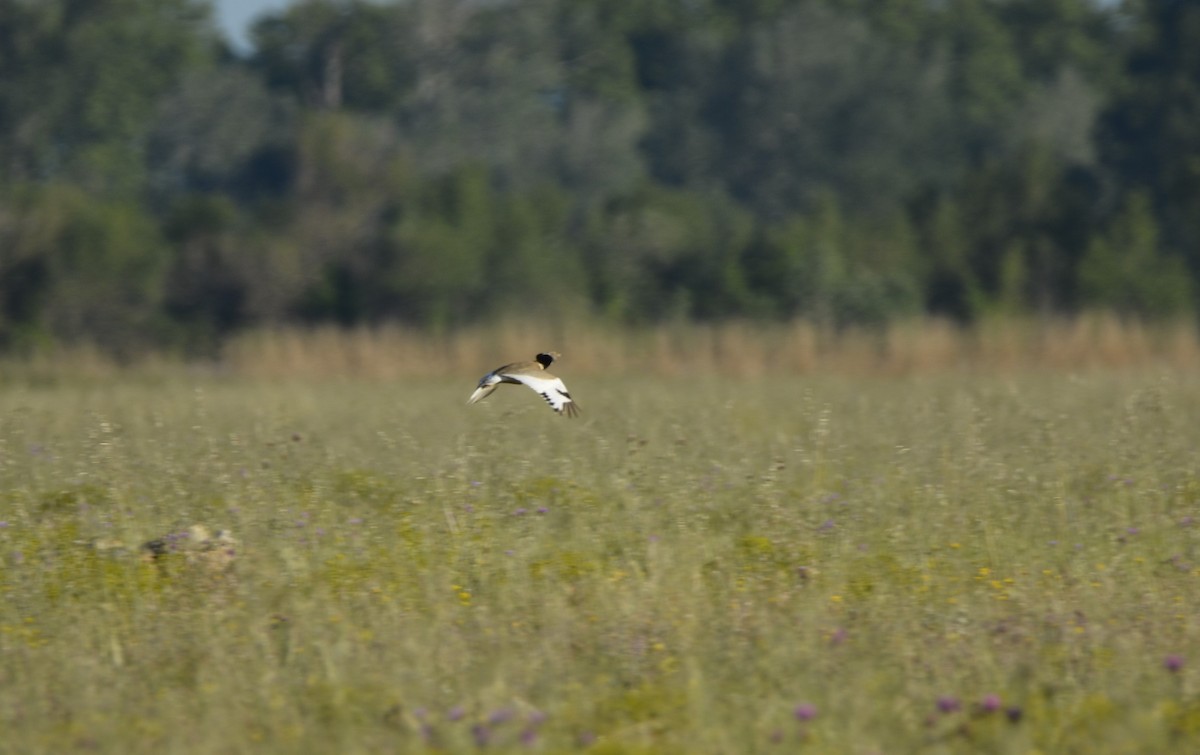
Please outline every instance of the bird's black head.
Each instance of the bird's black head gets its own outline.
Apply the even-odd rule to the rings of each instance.
[[[553,351],[548,353],[540,353],[536,355],[536,361],[541,364],[543,368],[548,368],[554,360],[555,356],[557,356]]]

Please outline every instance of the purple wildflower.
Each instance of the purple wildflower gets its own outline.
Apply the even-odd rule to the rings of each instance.
[[[980,710],[985,713],[993,713],[1001,709],[1001,700],[999,696],[995,694],[989,694],[984,697],[980,703]]]
[[[1176,673],[1180,671],[1184,664],[1184,659],[1181,655],[1175,654],[1169,654],[1164,660],[1163,665],[1166,670],[1172,673]]]
[[[502,708],[495,711],[489,716],[488,721],[493,726],[505,723],[513,718],[515,712],[510,708]]]
[[[477,747],[482,748],[487,746],[490,740],[490,732],[488,728],[482,724],[476,724],[472,726],[472,737]]]
[[[796,706],[793,712],[795,718],[799,721],[811,721],[817,714],[817,709],[813,704],[807,703],[803,703]]]
[[[459,721],[465,716],[465,709],[461,706],[455,706],[448,711],[447,718],[451,721]]]
[[[942,696],[937,699],[936,704],[937,708],[941,713],[948,714],[958,711],[961,707],[960,701],[956,698],[952,696]]]
[[[1010,706],[1005,711],[1006,716],[1009,721],[1014,724],[1018,723],[1021,719],[1023,715],[1023,710],[1018,706]]]

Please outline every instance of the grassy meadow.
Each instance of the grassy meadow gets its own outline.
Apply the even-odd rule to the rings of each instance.
[[[431,377],[332,374],[151,370],[67,377],[40,367],[7,371],[0,392],[0,751],[162,753],[588,752],[593,753],[1155,753],[1200,751],[1200,374],[1171,360],[1080,369],[1014,364],[993,374],[938,364],[938,369],[763,369],[746,376],[692,368],[606,375],[587,354],[573,364],[569,344],[551,344],[565,353],[559,369],[584,413],[577,421],[556,417],[532,391],[506,386],[481,405],[463,405],[480,373],[504,360],[482,355],[471,373],[456,360]]]

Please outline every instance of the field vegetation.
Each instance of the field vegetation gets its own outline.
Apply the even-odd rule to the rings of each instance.
[[[1200,480],[1196,465],[1200,387],[1185,340],[1171,334],[1110,331],[1112,354],[1147,350],[1147,359],[1094,358],[1071,370],[1029,357],[977,369],[962,351],[955,360],[897,363],[855,342],[819,341],[813,368],[773,365],[750,338],[734,339],[755,374],[709,368],[714,332],[692,329],[673,338],[677,359],[638,375],[631,355],[616,372],[602,370],[603,352],[562,345],[561,373],[585,414],[575,422],[553,416],[533,393],[513,387],[476,406],[463,406],[478,374],[494,365],[481,339],[451,343],[426,377],[413,368],[307,371],[312,344],[333,355],[322,336],[261,336],[257,372],[248,356],[205,370],[165,366],[73,373],[48,365],[7,365],[0,404],[0,750],[15,752],[569,752],[616,753],[1183,752],[1200,750]],[[412,355],[430,344],[362,333]],[[953,338],[937,328],[914,344]],[[273,368],[268,355],[294,354]]]

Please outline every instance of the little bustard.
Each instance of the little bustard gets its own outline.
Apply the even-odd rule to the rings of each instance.
[[[570,417],[578,416],[579,411],[561,379],[546,371],[550,364],[560,355],[556,352],[538,353],[534,361],[516,362],[499,367],[483,376],[467,403],[472,404],[487,397],[502,383],[521,384],[532,389],[544,398],[553,410],[559,414]]]

